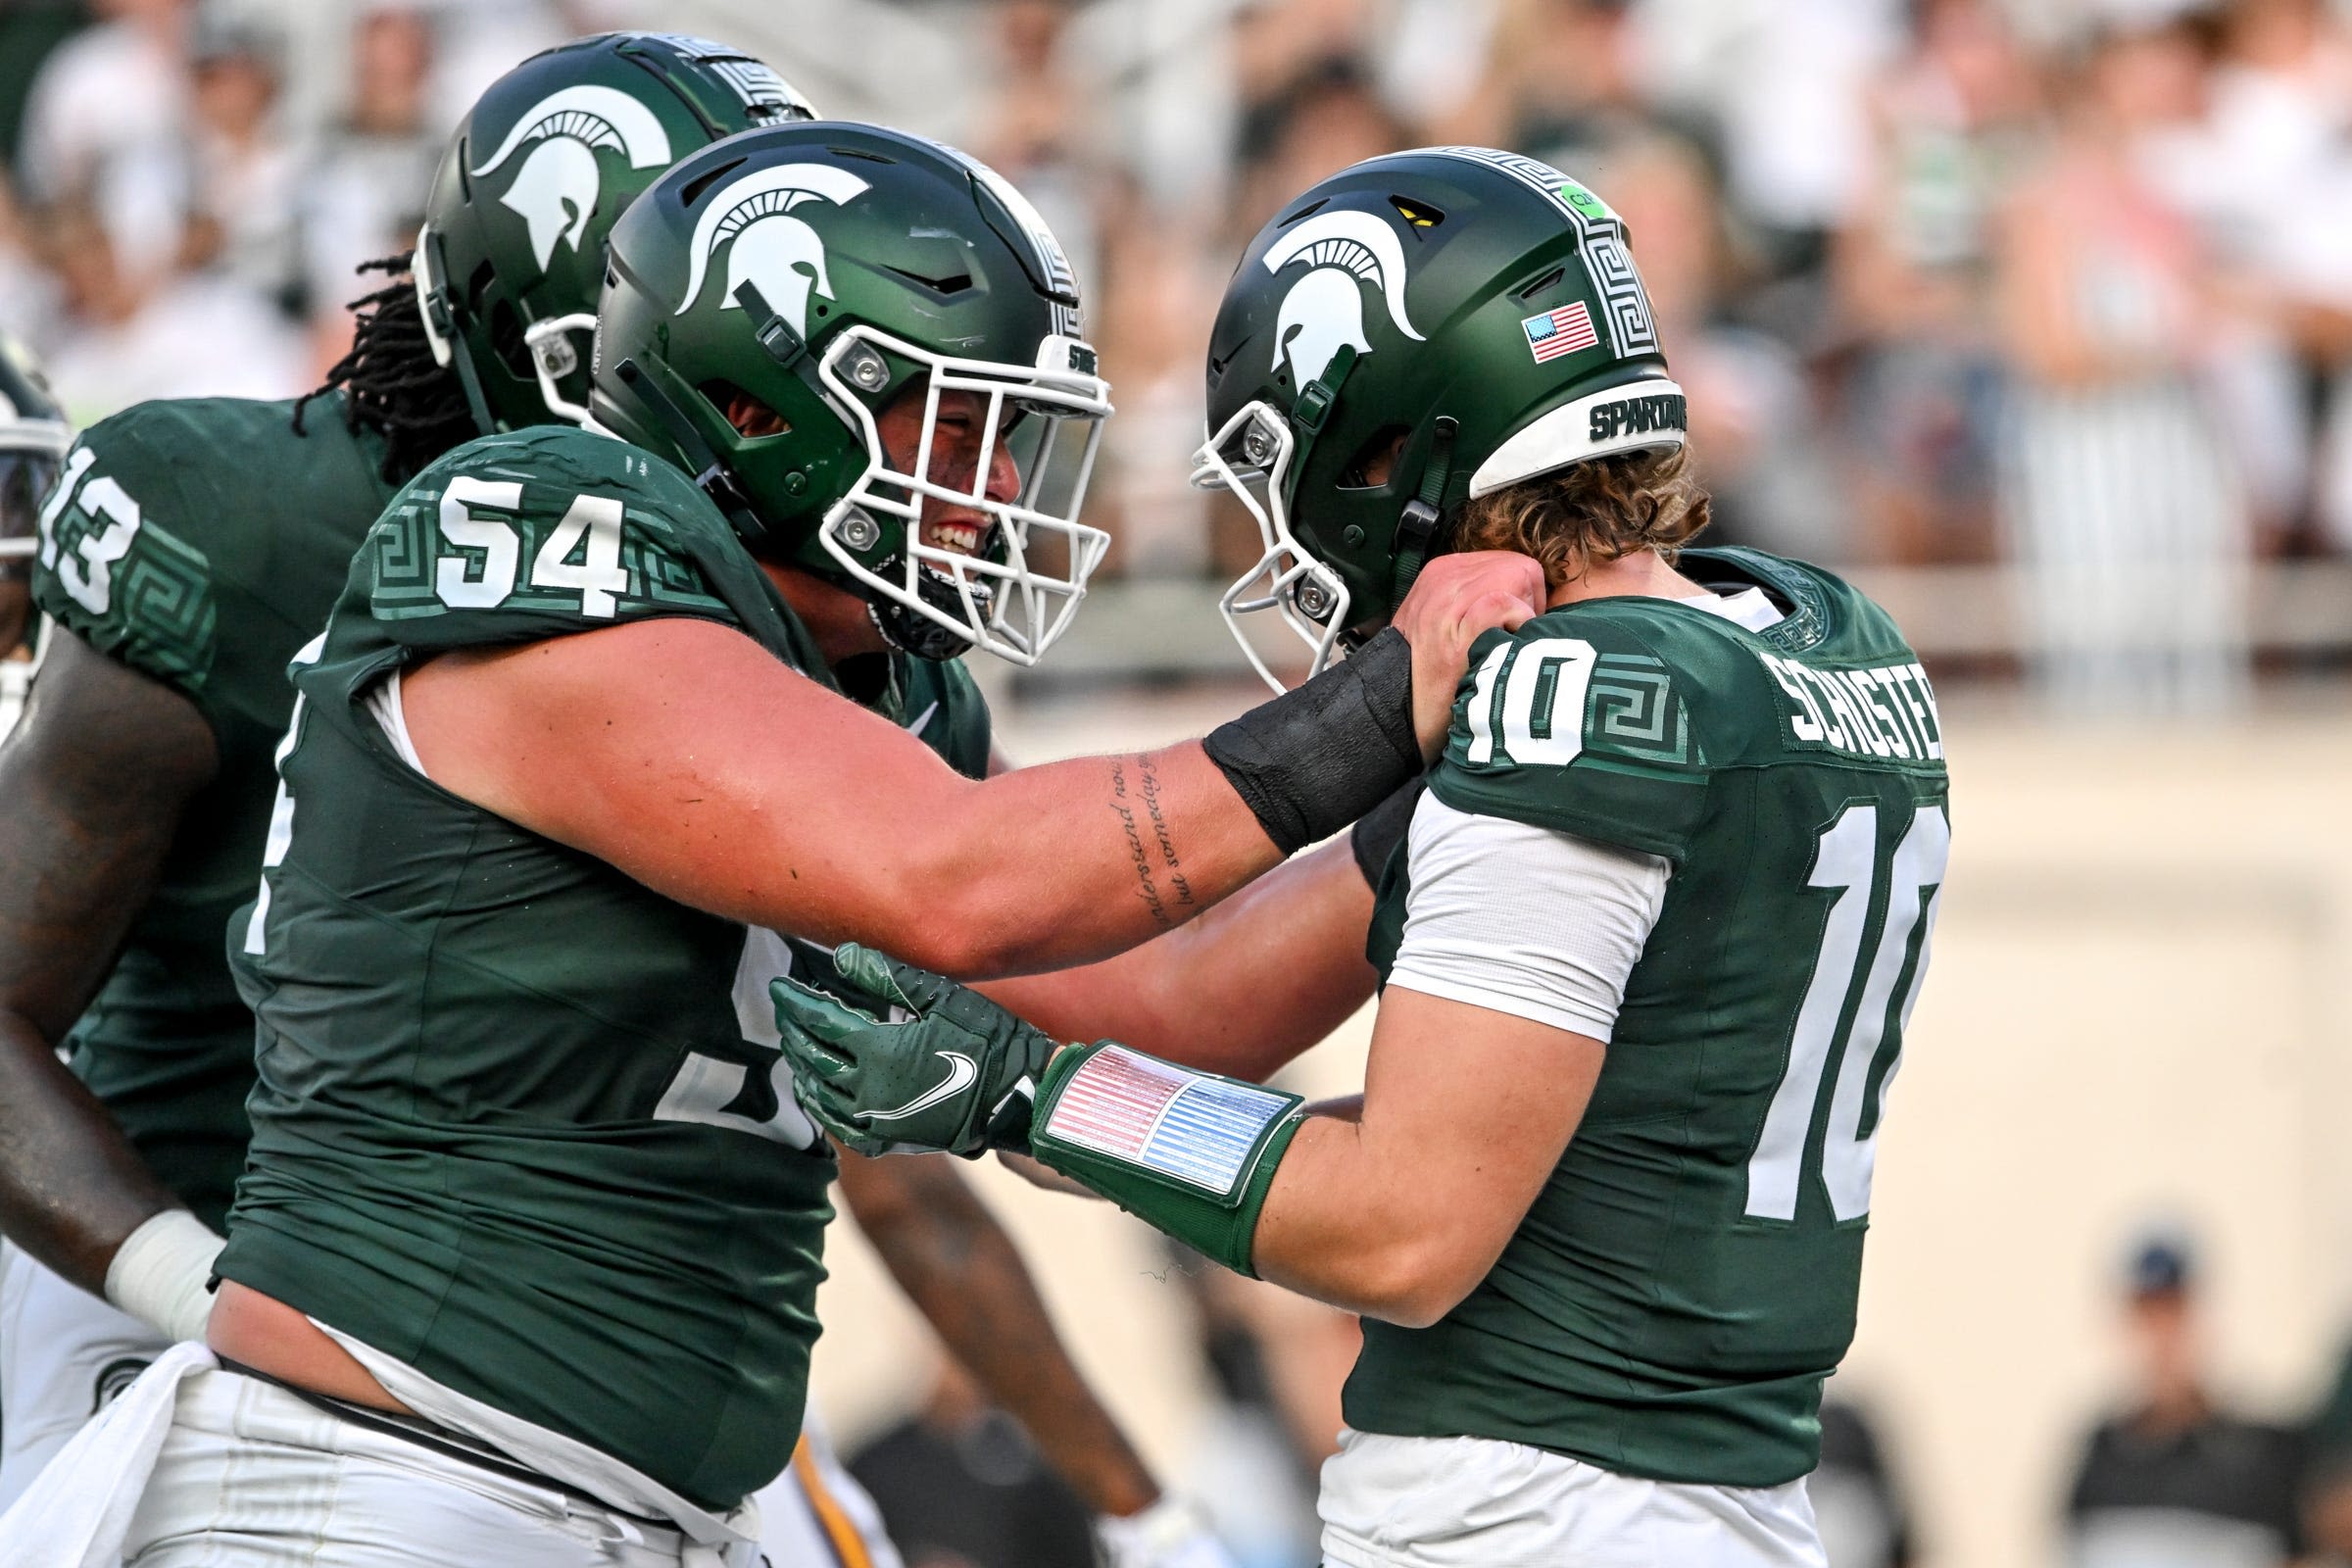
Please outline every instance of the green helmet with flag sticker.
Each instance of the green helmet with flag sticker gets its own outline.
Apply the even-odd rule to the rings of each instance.
[[[860,123],[821,122],[762,129],[695,154],[659,180],[615,226],[598,322],[591,405],[599,424],[678,464],[719,504],[756,554],[805,569],[861,596],[893,644],[927,659],[951,659],[977,645],[1020,664],[1032,664],[1068,624],[1108,536],[1076,521],[1109,398],[1082,331],[1076,278],[1041,217],[1006,181],[964,154],[916,136]],[[944,415],[984,432],[971,473],[947,472],[934,448]],[[879,421],[903,398],[922,414],[912,451],[886,452]],[[1021,478],[1017,495],[992,494],[992,465],[1010,453]],[[980,520],[949,526],[937,514],[950,511]]]
[[[1275,609],[1307,645],[1319,670],[1348,632],[1386,620],[1463,502],[1592,457],[1683,444],[1687,421],[1682,392],[1671,380],[1623,221],[1589,188],[1534,159],[1484,148],[1429,148],[1368,160],[1320,182],[1293,202],[1253,239],[1228,288],[1211,335],[1207,367],[1207,440],[1199,454],[1195,482],[1233,490],[1260,525],[1262,558],[1223,595],[1221,610],[1261,675],[1280,686],[1235,617]]]
[[[724,45],[672,33],[613,32],[574,40],[526,59],[486,90],[462,122],[438,170],[412,265],[434,358],[456,370],[482,432],[586,416],[585,344],[604,271],[606,237],[630,201],[679,158],[724,136],[760,125],[814,118],[808,101],[764,64]]]

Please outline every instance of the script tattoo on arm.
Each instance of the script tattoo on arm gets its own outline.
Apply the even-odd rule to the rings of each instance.
[[[1199,907],[1186,877],[1163,808],[1157,768],[1148,755],[1117,759],[1112,762],[1110,808],[1123,826],[1137,879],[1137,892],[1160,929],[1171,929]],[[1129,768],[1132,761],[1136,775],[1131,786]],[[1140,805],[1144,820],[1137,819]]]

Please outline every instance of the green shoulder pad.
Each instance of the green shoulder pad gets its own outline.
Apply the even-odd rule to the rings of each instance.
[[[1698,694],[1710,684],[1712,629],[1650,624],[1653,615],[1698,617],[1700,612],[1631,600],[1600,600],[1553,611],[1511,633],[1491,632],[1477,642],[1459,693],[1446,751],[1429,779],[1432,792],[1454,808],[1501,816],[1680,859],[1704,812],[1713,761],[1726,738],[1709,735]]]
[[[622,441],[565,425],[485,437],[456,449],[423,470],[394,498],[368,540],[370,614],[392,640],[420,651],[530,641],[638,620],[682,615],[734,624],[779,650],[788,642],[780,601],[715,507],[673,466]]]
[[[183,449],[171,422],[156,416],[159,405],[140,405],[90,427],[69,452],[59,482],[43,506],[33,576],[34,601],[47,615],[102,653],[182,693],[200,707],[216,650],[218,608],[211,560],[194,542],[174,468],[200,455]]]

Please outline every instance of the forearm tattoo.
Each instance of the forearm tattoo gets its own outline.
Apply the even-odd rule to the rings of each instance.
[[[1111,765],[1111,809],[1120,819],[1136,873],[1138,892],[1158,927],[1168,930],[1195,911],[1197,903],[1188,883],[1164,810],[1157,769],[1149,756],[1134,757],[1135,778],[1131,788],[1128,759],[1115,759]],[[1145,819],[1138,821],[1137,808],[1140,804]]]

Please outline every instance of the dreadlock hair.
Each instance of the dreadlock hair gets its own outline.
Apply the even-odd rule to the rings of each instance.
[[[364,424],[382,435],[387,447],[380,473],[389,483],[403,481],[449,449],[480,434],[458,376],[435,361],[415,287],[409,278],[414,252],[362,263],[358,273],[384,272],[394,279],[387,286],[349,303],[356,316],[351,349],[328,370],[323,384],[295,403],[292,419],[294,433],[304,435],[307,404],[339,389],[344,393],[344,424],[355,434]]]

